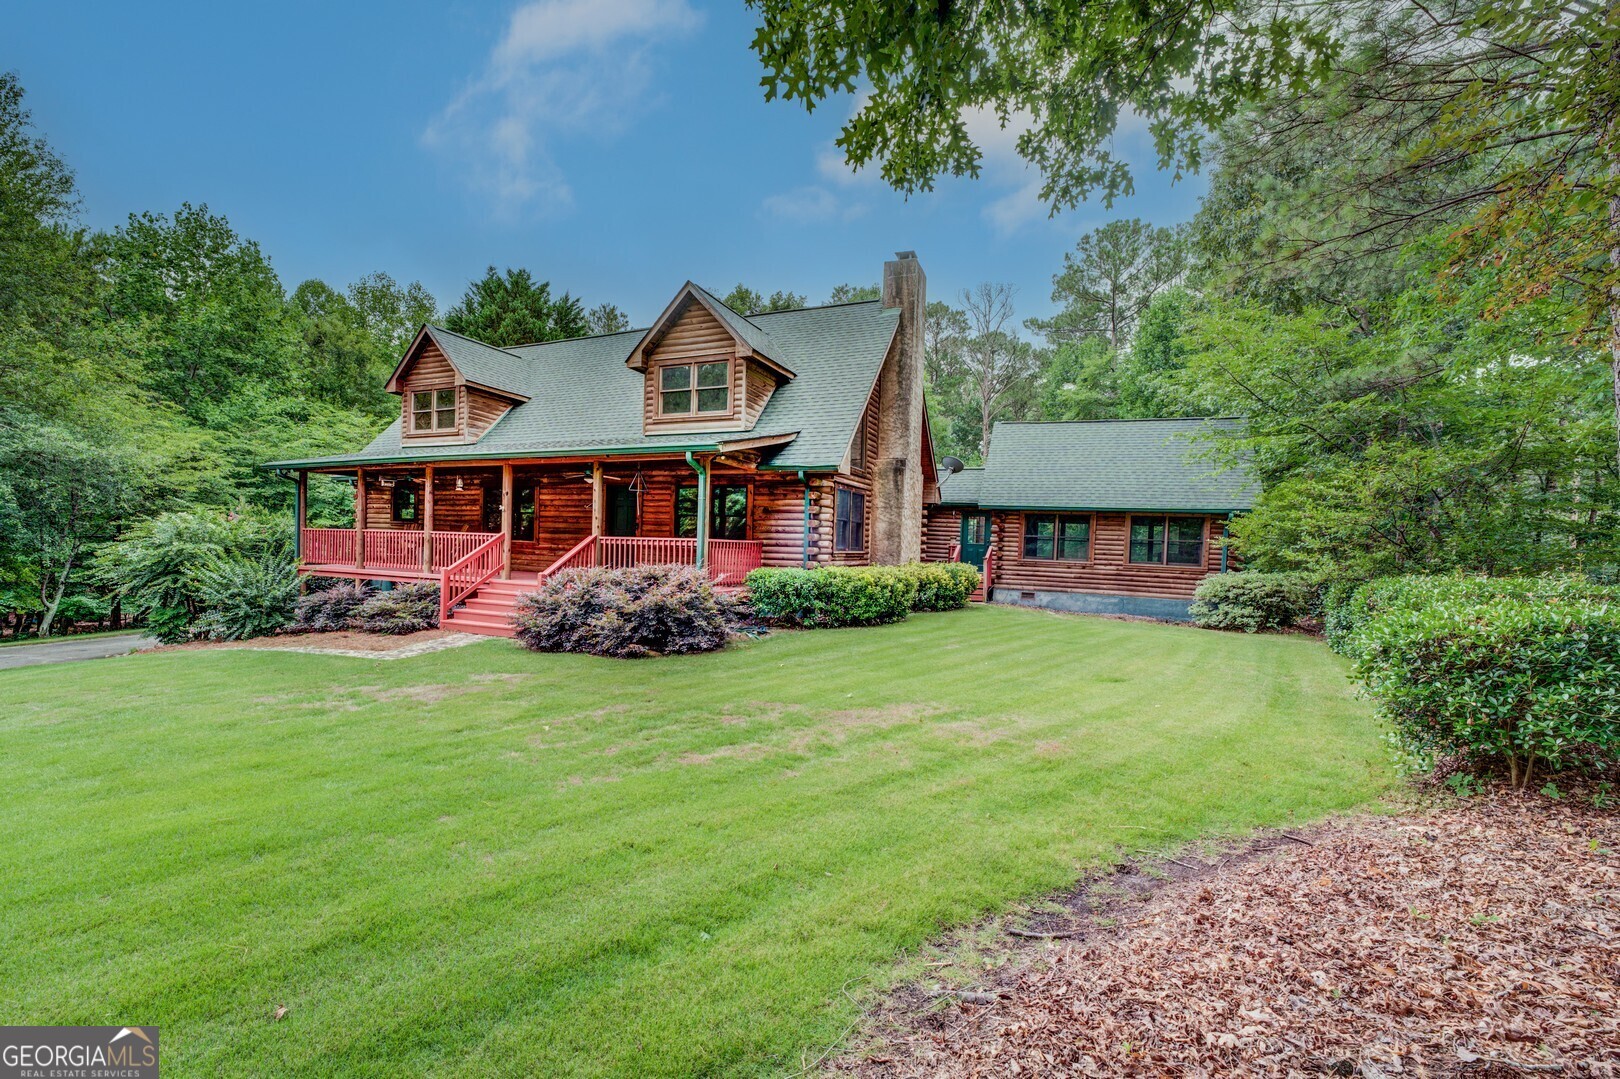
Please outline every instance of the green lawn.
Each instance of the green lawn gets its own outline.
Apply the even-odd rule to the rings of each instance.
[[[1373,798],[1390,782],[1373,722],[1347,686],[1344,665],[1317,642],[981,607],[873,629],[781,634],[710,656],[634,662],[529,654],[500,641],[394,662],[247,651],[174,652],[0,673],[5,781],[0,799],[0,1023],[161,1025],[165,1074],[774,1074],[837,1037],[855,1013],[841,987],[881,984],[899,955],[945,927],[1070,882],[1089,867],[1144,847],[1317,816]]]

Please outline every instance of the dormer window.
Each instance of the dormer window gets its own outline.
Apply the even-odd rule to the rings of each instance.
[[[457,429],[457,389],[453,387],[414,391],[411,395],[411,433],[420,434],[453,431]]]
[[[723,361],[670,365],[659,368],[660,416],[702,415],[728,412],[730,408],[730,362]]]

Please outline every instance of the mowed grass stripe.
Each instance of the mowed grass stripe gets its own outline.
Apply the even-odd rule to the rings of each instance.
[[[0,922],[13,946],[0,954],[0,1019],[10,1022],[161,1023],[171,1074],[774,1074],[838,1034],[853,1012],[840,987],[881,982],[897,956],[942,929],[1049,889],[1136,848],[1320,815],[1373,798],[1389,782],[1372,720],[1350,692],[1341,662],[1315,642],[982,607],[865,630],[778,634],[719,654],[639,663],[527,654],[501,641],[395,662],[242,651],[172,653],[0,673],[11,706],[0,724],[13,777],[0,795]]]

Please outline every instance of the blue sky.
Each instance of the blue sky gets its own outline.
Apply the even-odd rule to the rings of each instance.
[[[765,292],[785,287],[820,302],[837,282],[876,282],[883,260],[899,249],[917,249],[936,299],[987,279],[1017,285],[1020,316],[1048,313],[1051,277],[1079,235],[1114,216],[1139,216],[1163,225],[1191,217],[1204,184],[1155,173],[1141,132],[1122,133],[1115,148],[1137,164],[1137,195],[1108,210],[1093,202],[1050,221],[1034,195],[1038,185],[1012,152],[1011,135],[979,123],[988,151],[984,175],[907,199],[845,168],[832,142],[854,103],[834,100],[808,116],[796,103],[763,101],[748,8],[689,0],[548,0],[488,3],[397,1],[267,6],[234,4],[26,3],[9,6],[0,66],[20,73],[36,123],[78,174],[86,224],[107,229],[134,212],[204,202],[265,248],[288,289],[311,276],[339,286],[376,269],[423,282],[447,308],[486,265],[523,266],[590,303],[613,301],[644,325],[687,277],[722,292],[741,280]]]

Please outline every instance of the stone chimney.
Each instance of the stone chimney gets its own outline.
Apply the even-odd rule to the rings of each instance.
[[[922,453],[924,332],[927,300],[925,276],[914,251],[902,251],[884,265],[882,300],[885,307],[899,307],[898,334],[879,376],[879,447],[873,480],[872,563],[897,564],[920,560],[921,549],[923,472],[920,458]]]

